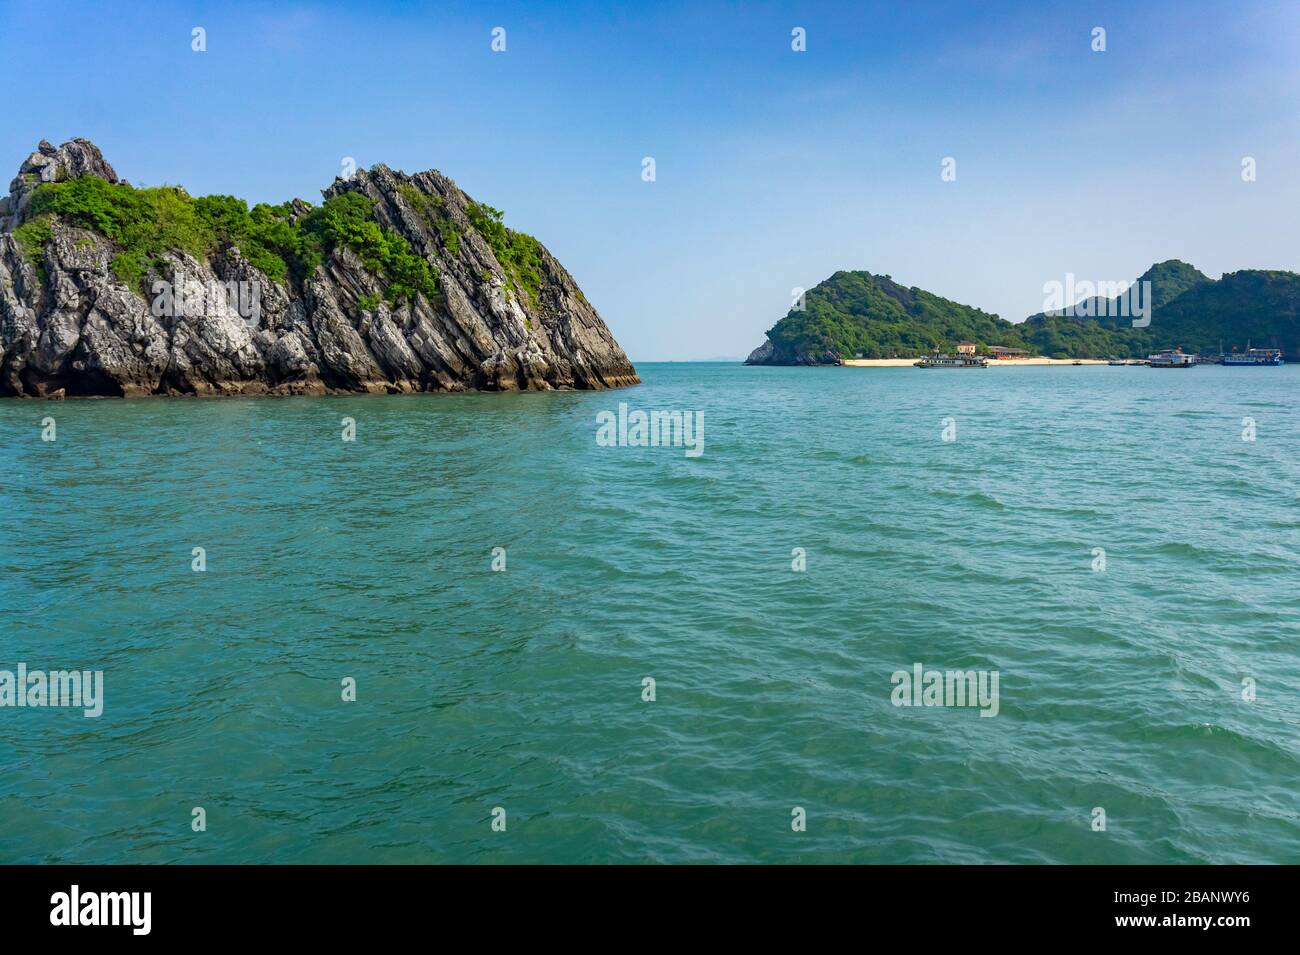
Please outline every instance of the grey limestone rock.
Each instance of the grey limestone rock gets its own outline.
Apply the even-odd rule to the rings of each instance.
[[[39,184],[87,176],[119,181],[92,142],[76,139],[56,148],[45,142],[25,161],[0,206],[0,396],[39,397],[262,394],[612,388],[639,383],[636,371],[606,325],[559,262],[539,243],[540,281],[535,291],[523,288],[467,217],[473,202],[453,181],[434,171],[408,175],[380,165],[332,183],[325,197],[355,191],[370,197],[379,224],[402,235],[440,277],[436,302],[420,294],[393,304],[384,300],[384,283],[349,248],[335,248],[311,275],[276,283],[230,245],[202,261],[179,249],[166,254],[149,277],[201,291],[188,297],[180,315],[157,310],[141,291],[122,284],[110,267],[118,250],[109,238],[56,217],[35,264],[13,237]],[[257,289],[252,315],[237,296],[210,293],[223,287]],[[307,214],[307,204],[293,200],[294,216]]]

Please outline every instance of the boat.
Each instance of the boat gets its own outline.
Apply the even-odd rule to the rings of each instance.
[[[1187,368],[1194,367],[1195,363],[1192,355],[1183,353],[1180,348],[1161,350],[1149,356],[1149,365],[1154,368]]]
[[[1281,351],[1277,349],[1248,348],[1244,353],[1233,352],[1222,357],[1221,365],[1229,366],[1279,366],[1284,364]]]
[[[1080,360],[1073,360],[1072,363],[1073,366],[1080,366],[1084,363]]]
[[[1113,357],[1107,359],[1107,364],[1111,366],[1122,366],[1127,364],[1127,360]]]
[[[924,358],[914,363],[914,367],[925,368],[984,368],[988,366],[988,359],[978,356],[964,355],[952,356],[940,354],[936,354]]]

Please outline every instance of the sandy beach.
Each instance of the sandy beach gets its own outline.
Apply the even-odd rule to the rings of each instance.
[[[1090,365],[1106,365],[1106,359],[1053,359],[1045,357],[1034,357],[1018,359],[990,359],[988,367],[1039,365],[1072,365],[1076,363]],[[911,367],[919,358],[896,358],[894,359],[847,359],[843,361],[844,366],[865,367]]]

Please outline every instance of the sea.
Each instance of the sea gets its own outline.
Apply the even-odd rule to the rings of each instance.
[[[1300,368],[997,367],[981,370],[747,367],[728,363],[640,363],[641,386],[607,392],[0,402],[0,828],[0,863],[1297,863],[1300,848]],[[50,692],[31,697],[32,672],[76,671],[102,678],[99,716]]]

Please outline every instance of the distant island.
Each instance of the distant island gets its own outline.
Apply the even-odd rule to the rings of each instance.
[[[1160,349],[1181,347],[1184,351],[1210,353],[1248,346],[1279,349],[1287,356],[1300,356],[1300,274],[1284,271],[1248,270],[1227,274],[1216,282],[1185,262],[1171,260],[1154,265],[1136,280],[1135,286],[1150,281],[1151,322],[1145,327],[1133,327],[1131,318],[1117,307],[1118,299],[1097,298],[1074,304],[1076,315],[1038,313],[1017,324],[981,310],[865,271],[839,271],[806,293],[803,310],[793,309],[767,333],[767,340],[746,359],[750,365],[825,365],[853,359],[902,359],[955,350],[959,342],[974,342],[977,355],[992,355],[1010,349],[1057,359],[1143,358]]]
[[[318,206],[300,200],[252,207],[232,196],[192,197],[180,187],[137,188],[120,179],[93,143],[77,138],[56,148],[44,140],[22,165],[0,205],[0,397],[274,394],[608,388],[638,383],[635,368],[569,274],[535,238],[504,226],[502,212],[474,200],[436,170],[409,175],[378,165],[334,180]]]

